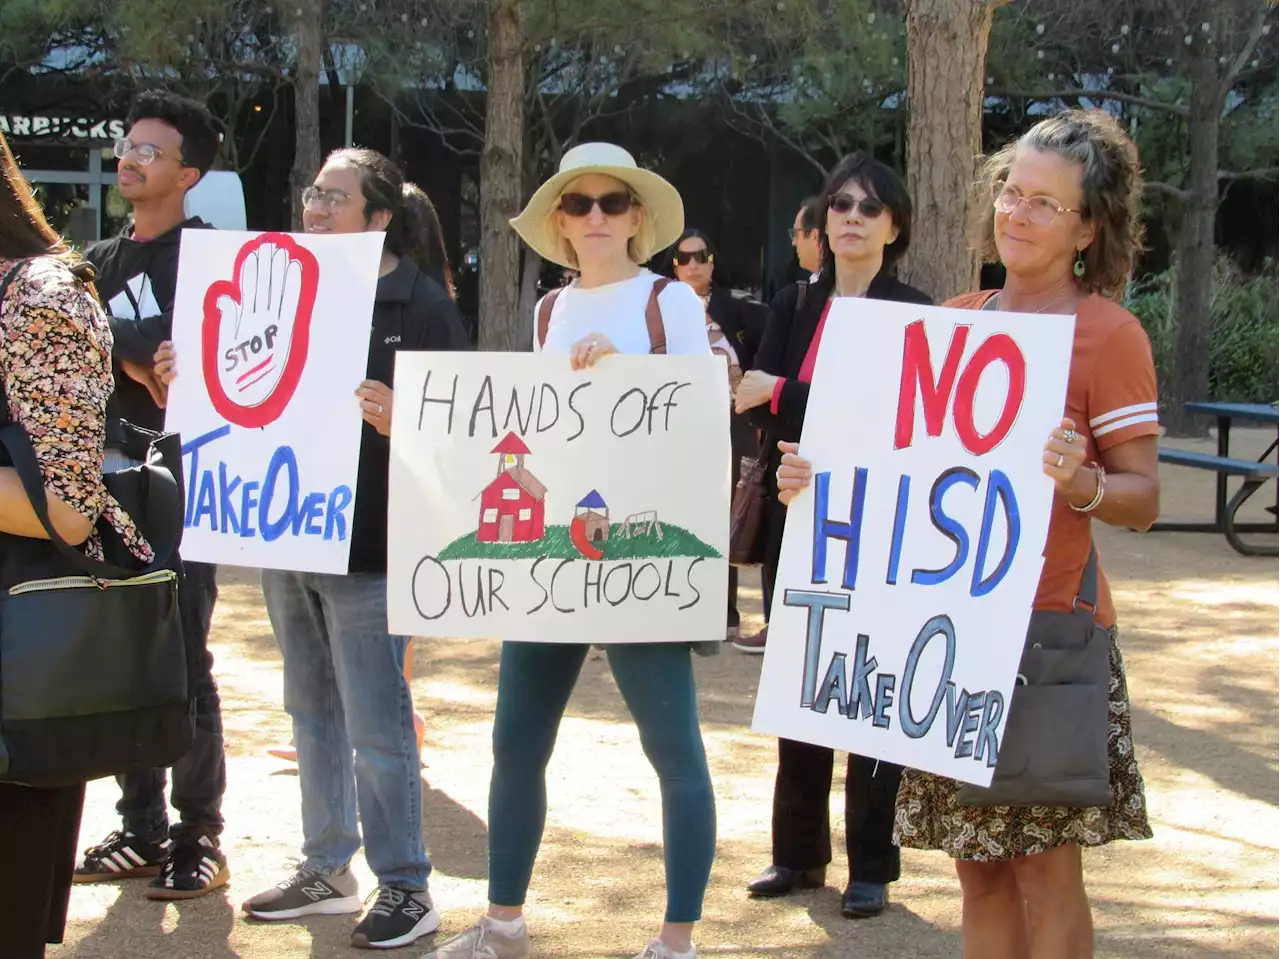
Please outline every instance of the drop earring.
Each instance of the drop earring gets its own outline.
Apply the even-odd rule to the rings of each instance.
[[[1076,278],[1080,279],[1084,277],[1086,269],[1082,250],[1078,250],[1076,259],[1073,268],[1073,273]]]

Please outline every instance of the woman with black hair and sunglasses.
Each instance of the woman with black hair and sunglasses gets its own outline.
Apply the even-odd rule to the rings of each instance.
[[[838,297],[856,297],[924,304],[933,302],[925,293],[894,278],[894,267],[911,240],[912,203],[903,181],[892,169],[860,152],[845,157],[827,176],[819,206],[823,254],[821,270],[815,282],[785,288],[774,300],[754,369],[745,374],[735,395],[735,406],[763,431],[772,453],[765,473],[769,511],[764,575],[770,588],[776,576],[786,510],[777,499],[776,470],[782,458],[777,443],[799,441],[818,347],[832,302]],[[822,887],[832,857],[828,811],[834,756],[830,748],[781,739],[772,818],[773,839],[772,864],[747,887],[752,896],[775,897],[800,889]],[[899,878],[899,850],[892,840],[895,803],[902,767],[850,754],[845,785],[846,831],[849,877],[840,908],[847,918],[878,916],[887,906],[887,884]]]
[[[704,305],[708,340],[713,354],[726,356],[729,374],[730,400],[745,370],[750,369],[761,339],[768,308],[756,301],[735,297],[729,287],[714,282],[715,256],[709,237],[700,230],[688,228],[671,248],[662,267],[664,272],[691,286]],[[730,418],[732,483],[737,486],[742,457],[758,455],[758,442],[755,429],[744,414],[733,412]],[[737,600],[738,569],[730,566],[729,575],[726,640],[735,642],[739,639],[740,619]]]

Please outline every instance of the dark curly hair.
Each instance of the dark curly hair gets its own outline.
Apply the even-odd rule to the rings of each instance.
[[[214,164],[219,149],[220,139],[216,123],[208,109],[200,102],[163,91],[146,91],[136,96],[130,104],[126,124],[129,128],[140,120],[155,119],[175,129],[182,137],[182,165],[197,169],[202,177]]]
[[[1083,252],[1085,272],[1077,282],[1084,290],[1117,300],[1122,297],[1145,238],[1141,214],[1143,181],[1137,148],[1117,120],[1103,111],[1071,109],[1040,122],[984,162],[979,179],[979,197],[992,197],[995,184],[1004,181],[1020,148],[1050,152],[1080,165],[1083,170],[1083,200],[1081,216],[1096,226],[1094,241]],[[990,205],[980,203],[974,225],[975,245],[987,262],[999,262],[994,235],[994,217]]]

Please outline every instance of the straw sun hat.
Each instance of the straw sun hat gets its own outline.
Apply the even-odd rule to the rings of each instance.
[[[583,143],[568,151],[562,158],[558,172],[536,191],[523,211],[510,222],[521,238],[542,257],[563,266],[577,268],[573,251],[556,227],[552,216],[565,189],[574,180],[588,174],[607,175],[625,183],[644,208],[645,216],[640,232],[631,241],[629,249],[632,259],[639,263],[647,262],[655,252],[672,244],[684,230],[684,207],[678,191],[667,181],[655,173],[639,168],[631,154],[617,145],[605,143]]]

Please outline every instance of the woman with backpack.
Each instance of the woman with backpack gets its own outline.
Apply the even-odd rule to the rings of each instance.
[[[113,388],[110,328],[89,284],[93,273],[49,226],[6,142],[0,134],[0,362],[7,418],[27,433],[43,479],[51,525],[60,538],[96,560],[104,559],[102,534],[113,535],[140,566],[153,560],[151,547],[103,484],[103,452],[106,441],[106,405]],[[0,780],[0,902],[4,903],[3,953],[9,959],[41,959],[46,944],[62,942],[71,887],[85,786],[82,781],[44,789]],[[67,575],[67,567],[34,509],[8,454],[0,455],[0,592],[27,581]]]
[[[629,152],[611,144],[587,143],[566,152],[558,173],[540,187],[512,226],[542,258],[579,271],[578,279],[543,298],[535,309],[534,351],[567,357],[572,370],[587,369],[613,353],[710,354],[703,304],[688,285],[657,276],[640,265],[680,236],[684,219],[681,197],[665,179],[638,167]],[[560,722],[590,647],[584,644],[505,642],[501,651],[498,698],[493,735],[494,764],[489,801],[489,909],[476,925],[426,957],[433,959],[526,959],[531,952],[523,910],[547,813],[545,770],[552,754]],[[698,717],[690,644],[685,641],[608,645],[608,661],[620,691],[639,728],[642,744],[659,777],[663,803],[667,906],[662,929],[636,959],[693,959],[692,930],[701,910],[715,850],[714,799]]]

